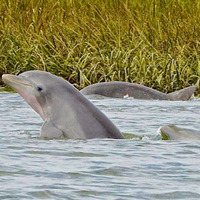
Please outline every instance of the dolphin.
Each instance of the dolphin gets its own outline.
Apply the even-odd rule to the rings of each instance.
[[[193,140],[200,140],[200,133],[194,130],[187,129],[176,127],[178,126],[172,125],[168,125],[160,127],[159,131],[163,140],[188,140],[186,141]]]
[[[124,137],[115,125],[110,121],[106,115],[105,115],[85,97],[73,86],[62,78],[54,75],[48,72],[42,71],[35,70],[22,73],[17,76],[8,74],[4,74],[2,78],[5,83],[10,86],[20,94],[25,100],[41,117],[44,121],[40,134],[41,137],[50,139],[55,138],[82,139],[102,138],[106,138],[123,139]]]
[[[189,100],[196,90],[196,86],[191,86],[181,90],[167,94],[163,93],[151,88],[141,85],[133,83],[123,82],[118,81],[114,81],[112,82],[106,82],[93,84],[82,89],[80,92],[85,95],[90,95],[95,94],[104,96],[108,97],[119,98],[131,97],[135,99],[148,99],[165,100],[178,101],[182,101]]]

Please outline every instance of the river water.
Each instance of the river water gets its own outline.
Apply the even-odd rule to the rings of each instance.
[[[198,130],[199,124],[200,108],[199,110],[200,100],[194,100],[186,102],[152,101],[124,99],[114,99],[90,96],[90,100],[104,112],[119,128],[124,133],[133,134],[142,138],[120,140],[106,139],[78,140],[44,140],[39,138],[39,132],[43,122],[40,118],[25,102],[18,94],[2,92],[0,94],[0,200],[9,199],[21,200],[34,199],[38,200],[42,199],[69,199],[80,200],[84,199],[88,200],[93,199],[103,200],[166,199],[178,199],[182,200],[187,199],[200,199],[200,141],[165,141],[161,140],[158,132],[160,126],[168,124],[174,124],[184,127]]]

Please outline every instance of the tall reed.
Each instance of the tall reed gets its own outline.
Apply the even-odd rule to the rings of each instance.
[[[200,7],[200,2],[197,0],[187,0],[183,1],[177,0],[148,0],[144,1],[136,0],[54,0],[0,0],[0,74],[7,73],[18,74],[24,71],[35,69],[45,70],[61,76],[68,80],[79,88],[96,82],[118,80],[139,83],[147,86],[152,87],[164,92],[169,92],[195,84],[200,89],[200,17],[199,13]]]

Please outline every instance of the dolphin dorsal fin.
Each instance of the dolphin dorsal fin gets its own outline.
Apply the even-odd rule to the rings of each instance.
[[[177,91],[175,92],[169,93],[168,95],[170,100],[177,101],[175,100],[180,101],[184,101],[189,100],[196,90],[196,86],[191,86]]]

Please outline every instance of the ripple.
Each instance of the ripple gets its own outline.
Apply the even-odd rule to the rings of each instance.
[[[183,200],[192,199],[199,199],[200,194],[198,186],[200,179],[200,141],[161,141],[157,131],[160,126],[167,124],[176,124],[181,126],[198,130],[199,126],[198,120],[200,111],[196,109],[199,105],[199,100],[185,102],[151,101],[123,99],[115,99],[96,97],[90,97],[92,102],[98,106],[130,139],[121,140],[105,139],[79,140],[44,140],[39,137],[39,133],[43,122],[40,118],[24,101],[18,94],[12,93],[0,93],[0,116],[1,120],[0,127],[0,180],[1,184],[0,191],[0,199],[18,199],[22,200],[29,199],[81,199],[119,200],[124,199],[128,200],[139,199],[179,199]]]

